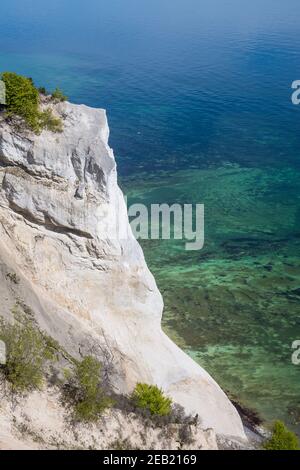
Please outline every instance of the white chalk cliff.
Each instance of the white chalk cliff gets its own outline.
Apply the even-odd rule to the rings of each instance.
[[[19,133],[4,121],[0,121],[0,258],[3,273],[10,270],[17,273],[21,281],[17,292],[35,312],[39,323],[71,353],[78,353],[79,348],[84,349],[88,341],[107,345],[114,359],[115,372],[114,385],[122,392],[130,392],[138,381],[156,384],[189,412],[199,415],[203,428],[213,428],[217,433],[243,439],[245,435],[240,417],[227,397],[213,379],[166,336],[161,329],[163,302],[153,277],[147,267],[142,250],[130,231],[124,197],[118,186],[116,164],[113,153],[108,144],[109,132],[105,111],[67,103],[55,104],[55,111],[64,119],[64,131],[58,134],[44,131],[39,135]],[[1,295],[2,309],[9,311],[12,303],[9,292],[2,287]],[[119,240],[111,235],[116,220],[123,235]]]

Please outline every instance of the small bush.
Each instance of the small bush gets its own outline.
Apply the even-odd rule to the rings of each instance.
[[[17,391],[24,392],[24,391],[38,388],[42,385],[43,381],[45,365],[46,361],[50,358],[50,352],[42,334],[31,320],[21,314],[17,313],[13,324],[6,323],[2,318],[0,321],[0,339],[6,344],[7,357],[6,364],[2,365],[1,368],[5,377],[11,384],[13,391]]]
[[[16,273],[13,273],[9,272],[6,276],[7,280],[8,279],[15,284],[19,284],[20,280]]]
[[[63,125],[61,119],[55,117],[52,113],[50,109],[44,111],[40,111],[40,94],[47,94],[45,87],[37,89],[34,84],[32,79],[10,72],[4,72],[2,75],[2,79],[5,84],[6,90],[6,115],[9,119],[17,115],[24,120],[26,126],[38,135],[44,128],[53,132],[61,132],[63,129]],[[63,101],[66,99],[59,89],[57,89],[52,96],[55,96],[57,101]]]
[[[62,122],[60,118],[55,117],[50,109],[46,109],[46,110],[40,113],[40,124],[42,128],[57,133],[57,132],[61,132],[63,131],[63,127]]]
[[[66,101],[67,99],[67,98],[59,88],[56,88],[52,94],[53,101],[54,100],[60,102]]]
[[[267,450],[300,450],[299,443],[298,439],[295,433],[292,432],[287,429],[283,422],[277,420],[274,424],[272,432],[272,437],[265,443],[264,448]]]
[[[5,72],[1,75],[6,88],[6,104],[7,116],[10,117],[14,115],[17,115],[24,119],[26,123],[33,131],[37,132],[40,130],[39,121],[39,95],[38,91],[33,84],[32,79],[21,76],[11,72]]]
[[[101,385],[101,363],[95,358],[91,356],[86,356],[80,363],[76,364],[73,374],[69,380],[66,387],[68,396],[74,407],[75,418],[80,421],[95,421],[99,418],[103,411],[112,405],[112,400],[108,397],[106,395]]]
[[[132,399],[134,403],[138,408],[149,411],[151,415],[156,416],[167,416],[171,414],[172,408],[172,400],[167,397],[165,397],[161,389],[156,386],[140,383],[138,383],[135,388],[132,395]]]
[[[45,96],[48,94],[48,93],[45,87],[39,87],[38,90],[39,93]]]

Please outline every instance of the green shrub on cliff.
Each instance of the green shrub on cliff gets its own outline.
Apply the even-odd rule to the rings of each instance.
[[[67,396],[74,406],[75,418],[80,421],[95,421],[99,418],[103,411],[112,405],[112,400],[106,396],[101,383],[101,363],[95,358],[91,356],[86,356],[81,362],[77,363],[70,378],[66,386]]]
[[[10,324],[0,318],[0,339],[5,343],[7,356],[5,364],[1,366],[2,373],[12,387],[13,391],[18,392],[22,392],[38,388],[42,385],[44,375],[45,365],[48,360],[52,359],[51,352],[43,335],[32,320],[15,309],[14,314],[14,323]]]
[[[14,116],[20,116],[24,121],[25,125],[35,133],[40,133],[44,128],[54,132],[62,132],[62,122],[59,118],[55,117],[49,108],[43,111],[40,111],[40,94],[38,89],[34,85],[32,79],[10,72],[4,72],[2,75],[2,79],[5,85],[6,93],[6,115],[9,119]]]
[[[39,94],[37,89],[35,88],[31,79],[16,74],[11,72],[4,72],[2,75],[2,79],[5,85],[6,91],[6,108],[8,117],[15,115],[22,117],[28,126],[35,131],[39,131]]]
[[[67,100],[67,98],[59,88],[56,88],[52,94],[52,97],[55,101],[62,102]]]
[[[295,433],[292,432],[287,429],[283,422],[277,420],[274,424],[271,438],[265,443],[264,448],[267,450],[300,450],[299,443],[298,439]]]
[[[132,397],[133,402],[138,408],[149,411],[151,415],[156,416],[166,416],[170,414],[172,410],[172,400],[164,396],[163,391],[156,386],[140,383],[138,383],[135,388],[133,392]]]

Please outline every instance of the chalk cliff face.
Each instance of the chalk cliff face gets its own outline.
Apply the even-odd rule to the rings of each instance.
[[[0,121],[0,252],[2,283],[1,299],[3,311],[9,313],[13,300],[8,288],[3,287],[6,274],[10,271],[16,272],[20,279],[19,285],[13,287],[18,298],[23,298],[36,314],[38,322],[72,354],[87,349],[90,344],[104,344],[110,351],[115,367],[114,386],[122,392],[130,392],[138,381],[156,384],[189,412],[199,415],[204,428],[213,428],[217,433],[240,438],[245,438],[240,417],[224,393],[209,375],[173,343],[161,330],[162,300],[154,279],[148,269],[141,249],[130,230],[124,198],[118,186],[115,159],[108,143],[109,131],[105,111],[67,103],[55,104],[55,111],[64,119],[64,131],[60,134],[43,131],[41,135],[19,133],[4,121]]]

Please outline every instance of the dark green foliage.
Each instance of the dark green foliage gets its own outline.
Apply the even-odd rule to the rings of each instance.
[[[46,96],[48,94],[46,88],[44,87],[39,87],[38,90],[39,93]]]
[[[161,389],[160,390],[157,386],[140,383],[138,383],[135,388],[132,395],[132,399],[135,405],[139,408],[149,411],[151,415],[158,416],[166,416],[171,414],[172,408],[172,400],[167,397],[165,397]]]
[[[272,437],[265,443],[264,448],[267,450],[300,450],[299,443],[298,439],[295,433],[292,432],[287,429],[283,422],[277,420],[274,424],[272,432]]]
[[[42,333],[38,329],[34,322],[25,315],[16,311],[14,312],[15,320],[13,324],[9,324],[2,319],[0,321],[0,339],[6,344],[7,358],[6,364],[0,367],[5,377],[11,384],[13,391],[18,391],[22,392],[38,388],[42,385],[43,381],[45,366],[47,360],[51,359],[51,352]]]
[[[59,88],[56,88],[52,94],[52,97],[55,101],[62,102],[67,100],[67,98]]]
[[[55,117],[50,109],[46,109],[46,110],[40,113],[40,126],[44,129],[51,130],[49,131],[56,132],[62,132],[63,130],[62,122],[60,118]]]
[[[192,433],[191,426],[187,424],[185,424],[181,426],[179,430],[179,437],[181,445],[189,445],[193,444],[194,440]]]
[[[19,284],[20,280],[18,276],[17,277],[16,273],[8,273],[6,276],[6,278],[11,279],[9,280],[15,284]]]
[[[95,358],[91,356],[86,356],[80,363],[76,364],[73,373],[66,386],[68,397],[72,402],[74,409],[75,419],[82,421],[95,421],[99,418],[103,411],[112,405],[112,400],[108,397],[106,395],[102,387],[101,378],[101,363]]]
[[[39,134],[44,128],[53,132],[62,132],[62,122],[59,118],[55,117],[50,109],[40,111],[40,94],[38,89],[34,85],[32,79],[10,72],[4,72],[2,75],[2,79],[5,84],[6,90],[6,116],[10,118],[17,116],[21,117],[24,121],[26,126],[34,132]],[[46,94],[45,88],[40,88],[41,94]],[[63,101],[63,99],[59,99],[59,101]]]
[[[138,450],[140,449],[136,448],[133,446],[128,438],[124,439],[118,439],[114,441],[110,444],[110,450],[122,451],[129,450]]]
[[[9,72],[4,72],[2,75],[2,79],[5,84],[6,90],[6,108],[8,116],[18,115],[24,119],[26,123],[33,131],[38,132],[40,128],[39,125],[39,94],[37,89],[35,88],[31,79]]]

